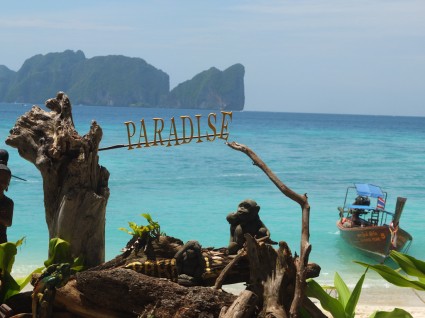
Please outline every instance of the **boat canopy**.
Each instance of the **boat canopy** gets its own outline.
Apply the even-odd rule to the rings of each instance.
[[[386,197],[385,196],[380,187],[370,184],[355,184],[356,190],[358,195],[371,197],[376,198],[380,197],[382,198]]]

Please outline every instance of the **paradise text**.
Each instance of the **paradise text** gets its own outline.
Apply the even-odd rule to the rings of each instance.
[[[132,121],[128,121],[124,123],[126,127],[128,140],[128,150],[145,147],[164,145],[168,147],[172,146],[176,146],[189,143],[195,139],[197,143],[203,142],[202,138],[208,141],[214,141],[217,137],[227,141],[229,135],[228,128],[229,124],[232,120],[232,112],[221,111],[221,126],[217,129],[217,113],[210,113],[207,118],[207,124],[209,129],[205,130],[205,134],[201,134],[201,127],[202,115],[196,115],[194,120],[189,116],[180,116],[181,127],[179,136],[175,118],[173,116],[169,122],[169,132],[166,139],[163,139],[163,136],[165,125],[164,119],[160,118],[153,118],[154,123],[153,136],[149,140],[144,119],[140,119],[140,126],[136,130],[136,124]],[[139,131],[138,137],[136,134],[137,130]]]

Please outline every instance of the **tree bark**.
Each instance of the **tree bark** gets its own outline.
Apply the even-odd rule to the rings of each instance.
[[[33,106],[31,110],[18,119],[9,136],[6,140],[6,144],[18,149],[19,154],[25,159],[33,163],[40,172],[43,179],[44,200],[46,220],[50,239],[58,237],[70,242],[73,257],[83,256],[86,266],[90,267],[103,263],[105,254],[105,214],[109,191],[108,185],[109,173],[105,167],[99,166],[98,147],[102,137],[102,128],[93,120],[89,132],[82,137],[78,135],[73,123],[71,103],[66,95],[60,91],[56,98],[47,100],[46,105],[51,111],[45,111],[37,106]]]
[[[92,302],[85,297],[76,287],[76,281],[75,279],[68,282],[65,286],[58,289],[56,294],[55,301],[55,306],[61,310],[65,310],[79,316],[77,317],[94,318],[127,318],[134,317],[134,315],[120,311],[110,310],[112,309],[106,309]]]
[[[91,302],[105,309],[138,315],[148,313],[158,318],[179,318],[218,317],[222,307],[229,307],[237,296],[208,287],[184,287],[165,279],[160,279],[144,275],[128,269],[119,268],[117,269],[98,271],[87,271],[77,274],[77,289]]]
[[[219,318],[248,318],[253,317],[254,312],[256,308],[258,301],[258,297],[252,292],[247,290],[243,290],[238,297],[229,308],[225,307],[222,308]]]

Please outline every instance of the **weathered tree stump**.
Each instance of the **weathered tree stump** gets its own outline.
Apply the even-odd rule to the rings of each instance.
[[[99,166],[98,147],[102,137],[102,128],[93,120],[89,132],[83,136],[79,136],[74,126],[70,101],[64,93],[60,92],[56,98],[47,100],[45,106],[52,110],[48,112],[35,105],[31,110],[19,118],[10,132],[10,136],[6,140],[6,144],[18,149],[19,154],[24,158],[33,163],[41,173],[43,180],[44,200],[46,219],[50,239],[58,237],[70,242],[73,257],[82,256],[88,267],[100,264],[104,261],[105,251],[105,214],[109,191],[108,185],[109,173],[105,167]]]

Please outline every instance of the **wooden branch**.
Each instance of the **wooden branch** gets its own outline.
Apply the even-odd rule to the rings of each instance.
[[[310,252],[311,252],[311,246],[309,242],[309,222],[310,208],[307,202],[307,206],[304,206],[302,212],[302,229],[301,248],[299,261],[297,263],[297,270],[295,290],[294,300],[291,306],[290,312],[292,317],[299,317],[299,309],[302,304],[303,300],[305,296],[306,282],[306,269]]]
[[[264,275],[267,275],[268,270],[262,267],[262,263],[260,261],[260,252],[258,248],[258,244],[254,238],[250,234],[245,234],[246,246],[247,253],[249,261],[249,270],[250,274],[249,285],[249,290],[253,291],[256,295],[260,297],[259,302],[262,307],[263,301],[263,292],[264,288],[262,284],[265,279]]]
[[[229,308],[223,307],[220,313],[219,318],[232,318],[236,317],[241,318],[250,318],[255,310],[258,302],[258,297],[252,292],[247,290],[243,290],[239,296],[233,303]]]
[[[292,297],[293,291],[291,287],[293,284],[292,279],[295,273],[293,259],[288,246],[285,242],[280,242],[274,270],[264,283],[264,293],[263,316],[269,318],[287,318],[286,303],[290,304]]]
[[[238,253],[226,266],[221,272],[217,278],[214,287],[214,289],[221,289],[224,281],[226,279],[227,275],[232,269],[237,262],[238,262],[240,258],[246,255],[245,251],[242,248]]]
[[[303,302],[303,306],[306,311],[310,314],[312,318],[326,318],[328,317],[307,297],[305,297]]]
[[[306,281],[305,283],[306,275],[306,270],[308,262],[308,258],[311,250],[311,246],[309,242],[309,222],[310,206],[308,202],[307,194],[299,195],[286,186],[267,166],[251,149],[244,145],[235,142],[227,143],[227,145],[233,149],[240,151],[244,153],[253,160],[253,164],[259,167],[279,189],[285,196],[300,204],[302,211],[302,233],[300,253],[300,258],[297,264],[297,269],[294,298],[290,310],[290,318],[298,318],[301,305],[305,295]]]
[[[251,149],[244,145],[235,142],[227,143],[227,145],[232,149],[240,151],[244,153],[253,160],[253,164],[259,167],[269,178],[278,188],[284,195],[303,206],[307,200],[306,196],[303,196],[296,193],[289,188],[282,182],[280,180],[267,166]]]

